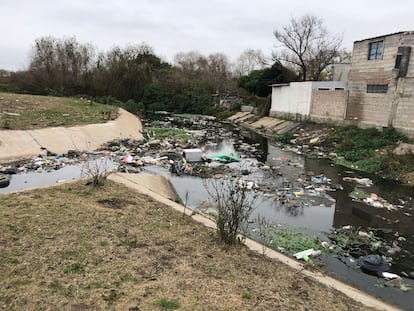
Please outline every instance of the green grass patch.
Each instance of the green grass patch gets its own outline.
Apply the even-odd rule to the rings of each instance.
[[[187,132],[187,131],[181,129],[167,128],[147,128],[147,135],[152,139],[162,139],[166,138],[181,139],[190,139],[192,138],[192,134]]]
[[[65,250],[60,252],[59,253],[60,257],[65,260],[72,260],[78,257],[79,253],[77,251]]]
[[[357,199],[364,199],[369,197],[370,195],[370,194],[362,189],[358,188],[356,188],[348,195],[352,198]]]
[[[294,134],[290,132],[286,132],[286,133],[278,135],[277,135],[273,138],[278,142],[285,144],[289,144],[291,140],[295,138]]]
[[[164,309],[178,309],[180,306],[179,302],[175,300],[173,300],[162,298],[163,299],[156,300],[154,303],[155,305],[160,307]]]
[[[65,274],[82,273],[84,272],[84,266],[78,263],[74,263],[74,264],[69,265],[64,268],[63,271]]]
[[[251,299],[252,297],[252,293],[250,292],[251,291],[243,290],[241,294],[242,298],[247,299]]]
[[[15,130],[24,130],[38,128],[61,126],[70,126],[100,123],[104,123],[117,117],[117,107],[101,104],[91,101],[82,99],[58,97],[26,95],[6,93],[0,93],[0,108],[4,113],[0,115],[0,128]]]
[[[386,170],[389,162],[383,150],[393,146],[400,141],[407,142],[408,138],[395,130],[394,128],[385,128],[381,131],[375,128],[362,129],[355,126],[347,126],[345,127],[335,127],[334,131],[327,140],[328,145],[335,150],[338,156],[336,163],[356,170],[372,173],[380,173]]]
[[[267,243],[271,248],[275,249],[279,248],[283,248],[289,252],[295,253],[301,251],[312,248],[315,250],[324,250],[320,243],[319,239],[309,237],[302,233],[283,228],[284,229],[276,229],[271,227],[267,227],[262,229],[260,233],[268,243]]]

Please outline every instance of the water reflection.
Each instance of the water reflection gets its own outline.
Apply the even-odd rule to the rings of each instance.
[[[22,173],[11,175],[10,185],[5,188],[0,188],[0,194],[8,193],[27,189],[39,187],[71,180],[73,180],[85,177],[85,175],[82,175],[82,170],[85,166],[85,162],[68,165],[58,170],[53,170],[41,172],[30,171],[26,173]],[[103,170],[109,171],[116,169],[116,165],[111,158],[99,158],[88,161],[89,165],[93,166],[98,165]]]

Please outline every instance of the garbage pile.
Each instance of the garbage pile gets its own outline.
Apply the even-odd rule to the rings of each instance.
[[[356,188],[348,195],[355,201],[362,202],[366,204],[367,205],[377,208],[384,208],[390,211],[398,210],[398,209],[404,207],[401,205],[395,205],[388,202],[388,201],[374,193],[370,193],[360,188]]]
[[[312,125],[307,124],[308,129],[301,128],[295,131],[292,138],[289,142],[289,144],[279,143],[281,148],[286,151],[289,151],[298,154],[305,154],[309,157],[326,158],[334,158],[336,155],[329,149],[325,147],[325,143],[333,130],[332,128],[319,128],[317,125],[315,129],[310,128]]]
[[[264,192],[266,197],[272,198],[280,204],[290,208],[297,207],[319,206],[326,207],[333,207],[336,201],[327,193],[339,190],[343,190],[342,186],[340,185],[333,184],[331,178],[329,178],[323,174],[316,175],[302,176],[295,181],[290,180],[280,175],[280,182],[270,183],[266,180],[261,180],[259,183],[259,187],[262,192]],[[270,167],[271,170],[276,170],[279,168]]]
[[[333,253],[338,257],[349,258],[349,262],[356,264],[360,268],[362,272],[378,276],[386,279],[385,286],[397,287],[406,292],[411,289],[408,285],[404,283],[402,277],[396,274],[388,272],[392,269],[393,256],[399,253],[408,253],[400,244],[406,242],[406,238],[396,233],[393,234],[395,238],[391,243],[389,239],[382,238],[387,234],[391,234],[391,230],[379,229],[375,229],[371,228],[366,231],[348,225],[338,229],[332,229],[328,235],[330,242],[324,241],[321,244],[328,252]],[[402,272],[401,275],[405,277],[414,277],[414,272]]]
[[[87,156],[86,153],[82,153],[75,151],[70,151],[66,154],[54,154],[43,148],[41,152],[27,161],[15,162],[17,163],[0,165],[0,173],[3,174],[12,175],[20,173],[26,173],[30,171],[42,172],[46,172],[54,170],[58,170],[64,167],[69,164],[72,164],[79,161],[81,159],[86,159]]]

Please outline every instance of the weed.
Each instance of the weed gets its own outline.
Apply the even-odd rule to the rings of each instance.
[[[370,195],[370,194],[362,189],[358,188],[355,188],[349,195],[351,198],[356,199],[364,199],[369,197]]]
[[[261,228],[261,234],[264,238],[268,242],[269,246],[275,249],[279,247],[291,252],[297,252],[312,248],[323,250],[319,240],[315,238],[308,237],[302,233],[286,229],[276,229],[271,227]]]
[[[175,300],[171,300],[163,298],[158,300],[157,300],[153,303],[156,305],[164,309],[176,309],[180,308],[180,303]]]
[[[138,242],[137,238],[133,237],[127,237],[123,239],[120,239],[120,244],[128,247],[129,248],[137,248],[141,246],[143,246],[143,244]]]
[[[251,299],[252,297],[252,293],[250,292],[251,291],[243,290],[241,294],[242,298],[247,299]]]
[[[84,271],[84,267],[82,265],[78,263],[74,263],[74,264],[69,265],[64,268],[63,271],[65,274],[74,273],[83,273]]]
[[[190,139],[193,135],[189,133],[184,130],[180,129],[170,128],[148,128],[147,131],[147,135],[152,139],[162,139],[166,138],[183,139]]]
[[[131,282],[137,284],[138,284],[142,281],[141,280],[129,273],[126,274],[121,276],[121,282],[123,283],[127,282]]]
[[[286,132],[286,133],[278,135],[275,138],[275,140],[281,143],[285,144],[289,144],[292,139],[294,139],[294,134],[290,132]]]
[[[348,248],[352,241],[350,237],[351,236],[349,236],[345,234],[338,234],[336,238],[336,242],[338,246],[344,249]]]
[[[100,244],[100,246],[105,247],[109,246],[109,242],[107,241],[101,241]]]
[[[363,129],[353,126],[349,126],[345,127],[336,127],[334,133],[329,137],[328,142],[335,147],[337,153],[340,158],[337,163],[360,171],[364,171],[370,173],[377,173],[381,172],[389,166],[386,158],[381,152],[379,155],[378,151],[394,144],[400,141],[408,141],[407,137],[399,133],[393,128],[384,128],[382,132],[374,128]]]

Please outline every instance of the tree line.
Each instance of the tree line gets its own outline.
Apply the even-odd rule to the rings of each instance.
[[[10,83],[16,91],[45,95],[69,96],[80,95],[87,96],[104,103],[114,104],[125,103],[125,107],[132,112],[138,112],[144,110],[164,110],[183,113],[214,113],[219,109],[212,105],[212,94],[240,94],[247,98],[266,97],[270,92],[269,84],[296,81],[325,79],[329,77],[327,68],[341,57],[341,38],[330,35],[324,27],[321,19],[314,16],[306,15],[297,19],[292,18],[290,24],[273,33],[280,45],[271,57],[266,58],[260,50],[249,49],[243,52],[233,65],[224,53],[216,53],[205,56],[195,51],[177,53],[172,64],[163,61],[150,46],[144,44],[115,47],[106,52],[99,52],[94,45],[79,43],[74,37],[68,38],[41,37],[33,43],[28,69],[10,74]]]

